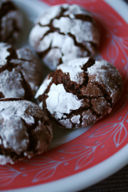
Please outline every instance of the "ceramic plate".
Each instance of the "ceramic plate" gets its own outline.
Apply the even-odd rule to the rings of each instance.
[[[128,161],[128,84],[128,19],[128,7],[123,1],[119,0],[114,0],[46,0],[42,1],[32,0],[15,0],[15,3],[18,5],[25,15],[25,20],[24,37],[21,44],[25,44],[29,30],[39,15],[45,11],[49,6],[64,3],[73,3],[78,4],[84,7],[88,10],[92,12],[97,21],[101,34],[101,40],[100,53],[99,57],[102,57],[110,62],[118,68],[122,76],[124,86],[122,96],[111,114],[87,130],[82,129],[71,131],[65,131],[61,132],[56,130],[54,140],[48,152],[41,156],[35,158],[29,161],[22,162],[12,166],[0,166],[0,190],[2,191],[7,190],[20,192],[43,192],[70,192],[79,190],[87,187],[103,179],[112,174],[124,166]]]

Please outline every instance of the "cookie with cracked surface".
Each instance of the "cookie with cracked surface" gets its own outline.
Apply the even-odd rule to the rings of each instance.
[[[21,14],[20,11],[19,11],[11,0],[1,0],[0,3],[0,41],[9,42],[9,43],[13,43],[18,39],[19,35],[20,32],[23,24],[23,19]]]
[[[93,58],[87,57],[85,58],[78,58],[67,62],[59,66],[55,72],[49,74],[37,92],[35,97],[38,101],[41,108],[58,123],[65,128],[75,128],[86,127],[94,123],[112,111],[114,105],[117,101],[121,93],[121,89],[122,85],[121,77],[119,73],[116,68],[104,60],[94,60]]]
[[[35,104],[31,102],[25,100],[11,99],[6,99],[4,100],[0,100],[0,165],[4,165],[8,163],[14,164],[16,162],[20,160],[29,159],[36,155],[42,154],[43,152],[47,151],[49,145],[52,139],[52,128],[50,124],[48,119],[39,107]]]
[[[16,50],[10,45],[6,43],[0,43],[0,98],[22,98],[30,100],[32,99],[34,95],[42,81],[43,73],[43,67],[38,58],[32,52],[32,51],[26,48],[21,48],[23,49]]]
[[[74,5],[62,4],[63,5],[55,6],[49,9],[41,16],[36,24],[33,28],[30,34],[30,43],[31,45],[36,51],[40,56],[45,64],[52,70],[56,69],[57,66],[63,62],[67,62],[65,61],[79,57],[83,57],[91,55],[94,55],[98,46],[99,42],[99,33],[94,19],[91,14],[86,10],[78,5]]]

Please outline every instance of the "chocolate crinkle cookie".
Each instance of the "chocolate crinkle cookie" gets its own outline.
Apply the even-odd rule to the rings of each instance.
[[[50,124],[48,119],[39,107],[35,104],[31,102],[25,100],[11,99],[0,100],[0,165],[4,165],[8,163],[13,164],[18,161],[20,160],[29,159],[36,155],[41,154],[46,151],[47,151],[49,143],[51,142],[52,138],[52,128]]]
[[[45,64],[52,70],[56,69],[57,66],[63,62],[67,62],[65,61],[79,57],[83,57],[91,55],[94,55],[98,46],[99,42],[99,34],[95,21],[92,16],[88,11],[81,7],[77,5],[75,5],[61,4],[63,5],[55,6],[49,9],[41,16],[36,24],[33,28],[30,34],[30,43],[31,45],[36,51],[40,56]]]
[[[116,68],[104,60],[99,60],[95,61],[93,58],[88,57],[84,58],[80,58],[72,60],[59,66],[56,71],[50,74],[45,80],[39,89],[35,97],[38,101],[41,108],[50,116],[64,128],[75,128],[86,127],[94,123],[103,117],[111,112],[114,105],[117,101],[121,93],[121,89],[122,85],[121,77],[119,73]]]
[[[9,43],[13,43],[18,39],[19,35],[20,32],[23,24],[23,20],[22,16],[20,12],[16,7],[11,0],[0,0],[0,41],[9,42]]]
[[[32,99],[34,95],[42,81],[43,73],[43,67],[38,58],[32,52],[32,51],[26,48],[23,48],[16,50],[10,45],[6,43],[0,43],[0,98],[20,98],[30,100]]]

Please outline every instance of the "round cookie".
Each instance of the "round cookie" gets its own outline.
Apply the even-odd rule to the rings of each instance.
[[[12,1],[8,0],[1,0],[0,3],[0,41],[9,42],[13,43],[18,39],[19,35],[20,32],[23,24],[22,20],[23,20],[22,16],[20,12],[13,3]]]
[[[36,155],[44,153],[48,148],[48,146],[52,139],[52,128],[50,124],[48,119],[39,107],[35,104],[31,102],[25,100],[11,99],[6,99],[4,100],[0,100],[0,164],[3,165],[9,163],[13,164],[19,160],[29,159]]]
[[[56,71],[50,74],[49,75],[42,84],[37,92],[35,97],[38,101],[40,107],[62,126],[65,128],[75,128],[86,127],[94,123],[112,111],[114,105],[117,101],[121,93],[121,88],[122,84],[121,77],[119,73],[116,68],[104,60],[99,60],[95,61],[93,58],[88,57],[84,58],[80,58],[72,60],[59,66]]]
[[[38,88],[42,81],[43,75],[43,67],[39,60],[32,52],[32,51],[26,48],[21,48],[23,49],[16,50],[10,45],[6,43],[0,43],[0,98],[21,98],[31,100]]]
[[[38,20],[38,21],[33,28],[30,34],[30,43],[31,45],[36,51],[39,54],[43,61],[50,69],[54,70],[57,66],[63,62],[67,62],[65,61],[79,57],[83,57],[91,55],[94,55],[99,44],[99,34],[95,21],[92,16],[88,11],[81,7],[77,5],[62,4],[62,5],[55,6],[47,10]]]

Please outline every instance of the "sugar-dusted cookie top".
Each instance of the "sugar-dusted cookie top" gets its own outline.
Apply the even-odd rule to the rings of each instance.
[[[0,98],[22,98],[26,99],[31,100],[38,88],[42,81],[43,75],[43,67],[38,58],[38,57],[33,54],[32,51],[26,48],[23,48],[16,50],[10,45],[6,43],[1,42],[0,45]]]
[[[81,58],[75,59],[58,66],[57,70],[49,75],[42,84],[37,92],[35,97],[38,101],[41,108],[46,112],[53,118],[61,125],[66,128],[72,128],[87,127],[87,126],[95,123],[95,122],[111,112],[115,103],[116,103],[120,96],[122,83],[120,75],[116,68],[104,60],[95,60],[89,57]]]
[[[11,99],[3,99],[5,100],[0,100],[0,164],[3,165],[10,163],[12,164],[18,161],[18,160],[29,159],[34,156],[38,154],[40,154],[46,151],[47,151],[48,146],[51,141],[52,137],[52,127],[50,124],[48,119],[39,107],[35,104],[31,102],[25,100]]]
[[[52,70],[56,69],[57,66],[63,62],[67,62],[65,61],[79,57],[84,57],[90,55],[94,55],[98,46],[99,42],[99,33],[94,19],[91,14],[88,11],[81,7],[77,5],[61,4],[63,5],[54,6],[47,10],[38,20],[38,21],[33,28],[30,34],[30,43],[31,45],[36,51],[40,56],[45,64]]]

